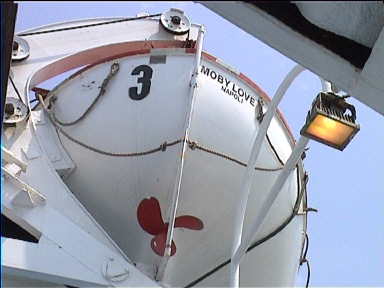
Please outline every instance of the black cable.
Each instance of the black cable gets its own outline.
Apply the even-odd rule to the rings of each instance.
[[[303,259],[300,264],[300,266],[305,263],[306,263],[307,267],[307,276],[306,283],[305,287],[308,288],[309,286],[310,279],[311,273],[309,262],[307,259]]]
[[[247,253],[258,246],[277,235],[280,232],[286,227],[288,226],[288,225],[294,218],[296,216],[300,206],[301,201],[306,190],[306,186],[304,185],[300,188],[298,184],[298,188],[301,191],[298,191],[297,197],[294,208],[292,212],[289,217],[274,230],[270,233],[269,234],[253,243],[246,251],[246,253]],[[205,279],[213,274],[231,262],[231,258],[222,263],[192,282],[188,284],[185,288],[193,287],[194,286]],[[296,166],[298,170],[298,165],[296,165]],[[308,237],[307,234],[306,237]],[[307,180],[306,178],[305,181]],[[307,251],[308,249],[305,250]]]
[[[309,286],[311,272],[310,269],[309,261],[307,260],[306,259],[307,269],[307,275],[306,288],[310,287]]]
[[[24,104],[25,104],[15,84],[13,81],[13,79],[9,76],[10,81],[20,101]]]
[[[304,252],[301,257],[300,266],[305,263],[306,263],[307,267],[307,275],[306,286],[304,287],[308,288],[309,287],[310,277],[311,274],[309,262],[307,258],[307,254],[309,245],[309,238],[306,232],[305,237],[306,241],[304,242],[306,243]]]
[[[280,163],[280,164],[284,166],[285,164],[280,157],[277,152],[277,151],[273,145],[268,135],[268,133],[266,133],[266,138],[269,144],[277,158]]]
[[[305,236],[306,240],[305,242],[306,244],[304,252],[302,256],[302,261],[305,261],[307,257],[307,255],[309,244],[309,238],[306,232]]]
[[[31,104],[35,102],[39,102],[31,108],[32,111],[36,111],[37,107],[38,108],[40,104],[40,100],[37,98],[36,98],[32,100],[31,99],[30,104]]]
[[[154,14],[150,15],[137,17],[127,18],[99,23],[90,24],[61,28],[49,30],[39,31],[34,32],[17,34],[17,36],[27,36],[43,34],[57,32],[79,29],[93,27],[103,25],[118,23],[129,21],[144,19],[154,17],[161,16],[161,13],[157,13],[159,14]]]
[[[284,229],[293,219],[296,216],[300,206],[301,200],[304,194],[306,188],[302,187],[298,193],[293,211],[287,219],[282,223],[273,231],[271,233],[260,239],[251,245],[247,250],[247,252],[251,251],[253,249],[276,235]],[[296,165],[297,169],[299,168]],[[298,171],[297,174],[299,174]]]
[[[197,279],[190,283],[186,286],[185,287],[185,288],[189,288],[194,286],[205,279],[213,274],[230,263],[231,261],[231,259],[228,260],[220,264],[213,269]]]

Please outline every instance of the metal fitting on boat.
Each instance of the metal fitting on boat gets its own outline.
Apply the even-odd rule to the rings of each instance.
[[[126,280],[129,276],[130,273],[128,269],[124,267],[113,258],[109,258],[105,264],[103,266],[102,273],[105,279],[112,282],[122,282]]]
[[[16,36],[14,38],[12,49],[12,61],[21,61],[29,57],[30,53],[30,48],[27,42],[27,41],[20,37]]]
[[[172,34],[181,35],[188,33],[190,29],[191,25],[189,18],[185,15],[183,10],[172,8],[169,11],[165,12],[161,15],[160,22],[165,29]]]

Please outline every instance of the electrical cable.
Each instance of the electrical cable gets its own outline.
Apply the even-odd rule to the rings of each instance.
[[[284,229],[293,219],[297,214],[300,207],[300,204],[306,188],[303,186],[296,200],[293,211],[287,219],[283,222],[273,231],[271,233],[252,244],[247,250],[247,252],[252,250],[254,248],[268,240],[276,235]]]
[[[309,286],[311,272],[309,262],[307,259],[306,262],[305,262],[307,266],[307,275],[306,288],[310,287]]]
[[[305,263],[306,263],[307,269],[307,276],[305,288],[308,288],[309,286],[310,279],[311,273],[309,262],[307,259],[305,259],[301,261],[300,266]]]
[[[34,32],[17,34],[17,36],[29,36],[43,34],[58,32],[72,30],[86,28],[104,25],[112,24],[130,21],[139,20],[148,18],[157,17],[163,15],[160,13],[156,13],[158,14],[155,14],[144,16],[128,18],[125,18],[117,20],[110,21],[99,23],[90,24],[61,28],[49,30],[39,31]]]
[[[297,214],[300,207],[300,204],[304,194],[306,194],[306,184],[308,180],[307,174],[305,175],[303,180],[305,185],[302,185],[301,189],[297,196],[296,202],[292,212],[289,217],[274,230],[270,233],[264,237],[258,240],[249,247],[246,251],[247,253],[258,246],[277,235],[280,232],[292,221]],[[193,287],[194,286],[227,265],[231,262],[231,258],[222,263],[192,282],[188,284],[185,288]]]
[[[273,145],[268,135],[268,133],[266,133],[266,138],[275,155],[282,166],[286,165],[285,164],[278,154],[276,149]]]
[[[307,267],[307,275],[306,286],[304,287],[308,288],[309,286],[311,272],[310,269],[309,260],[307,258],[308,249],[309,245],[309,238],[307,232],[305,235],[305,244],[306,242],[304,253],[303,252],[301,258],[300,262],[300,266],[305,263],[306,263]]]
[[[305,234],[305,240],[306,238],[305,245],[306,243],[304,253],[303,253],[301,258],[302,260],[300,261],[304,261],[305,260],[307,255],[309,242],[309,238],[307,234]]]

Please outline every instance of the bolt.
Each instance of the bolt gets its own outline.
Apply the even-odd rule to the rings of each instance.
[[[179,25],[181,22],[181,18],[178,16],[172,16],[171,18],[171,22],[176,25]]]
[[[19,43],[15,41],[13,41],[13,46],[12,47],[13,51],[14,51],[18,50],[19,46]]]
[[[5,106],[5,113],[9,115],[13,115],[14,113],[14,105],[11,103],[6,103]]]

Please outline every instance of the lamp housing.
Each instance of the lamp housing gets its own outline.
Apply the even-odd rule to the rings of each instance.
[[[306,122],[300,132],[301,135],[337,149],[341,151],[345,148],[355,135],[360,129],[359,125],[356,121],[356,111],[354,106],[346,102],[344,97],[339,96],[331,92],[320,92],[312,103],[312,109],[307,113]]]

